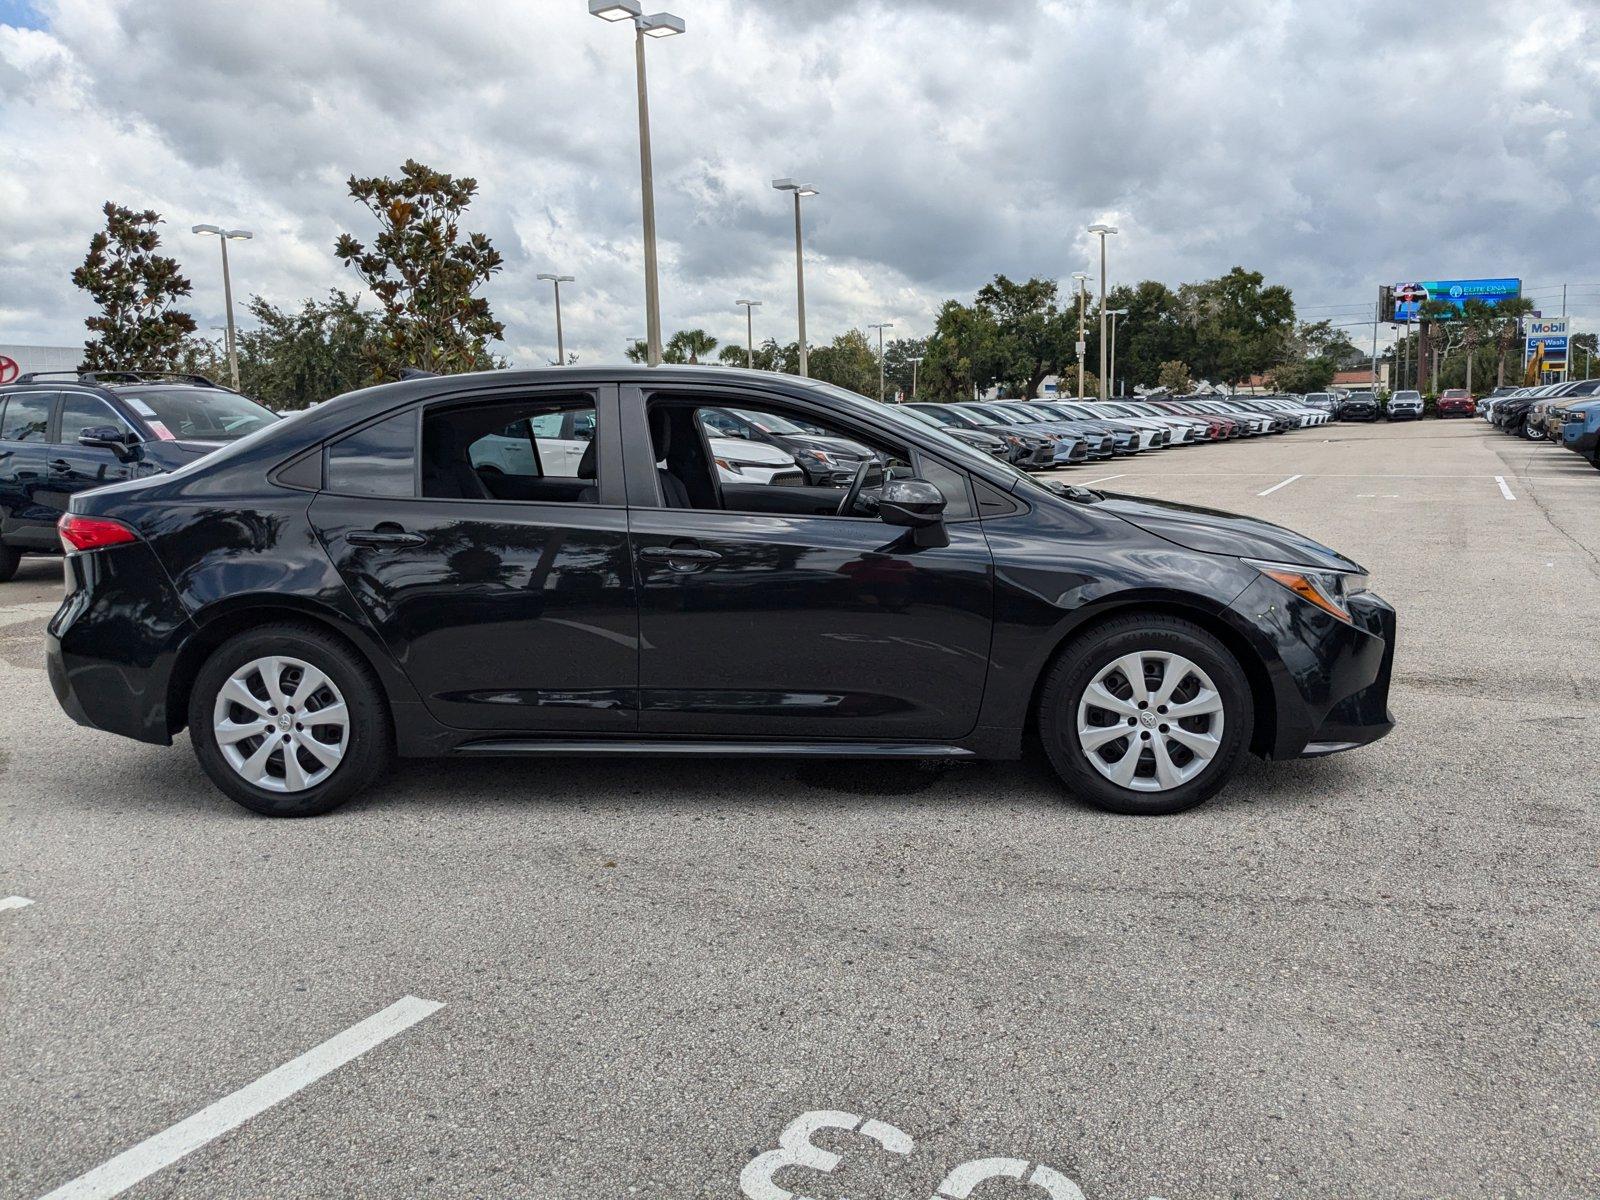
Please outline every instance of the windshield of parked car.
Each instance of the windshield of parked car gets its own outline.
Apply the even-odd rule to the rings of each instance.
[[[1396,392],[1393,398],[1396,400],[1421,400],[1420,392],[1413,390],[1402,390]],[[1446,395],[1451,394],[1447,391]]]
[[[278,422],[279,415],[243,396],[222,389],[185,386],[134,391],[119,391],[119,395],[143,418],[150,423],[159,438],[163,429],[176,439],[190,439],[213,442],[234,442]]]

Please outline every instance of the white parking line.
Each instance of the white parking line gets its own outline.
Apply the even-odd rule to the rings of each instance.
[[[0,911],[22,908],[34,904],[33,900],[19,896],[9,896],[0,899]]]
[[[1509,501],[1514,501],[1516,498],[1510,489],[1504,477],[1496,476],[1495,479],[1504,498]]]
[[[116,1195],[287,1098],[444,1007],[439,1003],[408,996],[168,1129],[149,1138],[98,1167],[50,1192],[43,1200],[102,1200]]]
[[[1091,480],[1084,486],[1089,486],[1117,479],[1126,477],[1125,473],[1098,478],[1099,479]]]
[[[1257,493],[1258,497],[1267,496],[1296,481],[1304,477],[1300,473],[1289,477],[1263,491]]]

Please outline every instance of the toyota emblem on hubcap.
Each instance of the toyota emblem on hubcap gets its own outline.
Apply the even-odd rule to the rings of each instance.
[[[1153,727],[1156,723],[1155,715],[1151,711],[1146,711],[1140,714],[1140,720],[1143,725],[1147,727]]]

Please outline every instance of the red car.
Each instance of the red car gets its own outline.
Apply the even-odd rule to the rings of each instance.
[[[1475,404],[1467,389],[1447,389],[1439,396],[1436,407],[1437,415],[1441,418],[1454,415],[1460,415],[1470,417],[1475,414]]]

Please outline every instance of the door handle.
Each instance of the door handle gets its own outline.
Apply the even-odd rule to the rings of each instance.
[[[70,472],[73,466],[66,460],[58,458],[49,462],[49,470],[60,473]]]
[[[642,548],[638,555],[644,561],[666,563],[675,567],[684,568],[709,565],[721,560],[723,556],[719,552],[698,547],[682,545],[656,545]]]
[[[398,525],[391,523],[383,523],[373,529],[351,531],[346,536],[346,540],[350,545],[384,548],[415,546],[425,544],[426,538],[421,534],[408,532]]]

